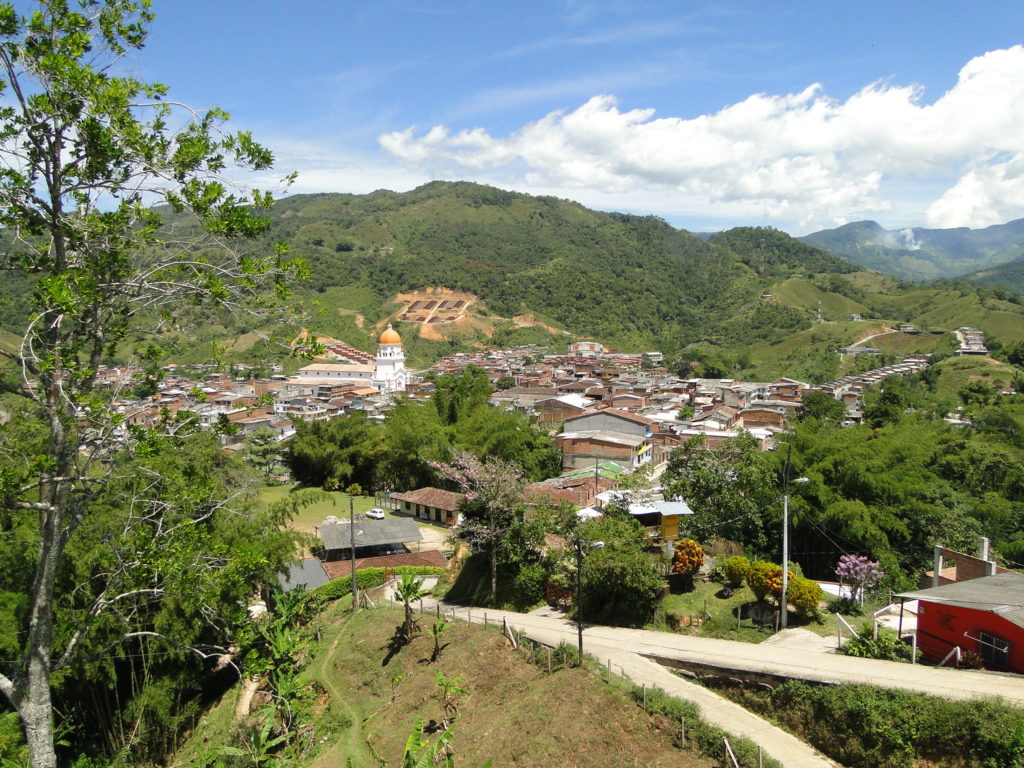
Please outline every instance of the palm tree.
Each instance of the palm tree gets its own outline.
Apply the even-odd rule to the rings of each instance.
[[[422,580],[415,577],[410,574],[403,574],[395,588],[395,594],[403,603],[405,611],[405,618],[403,626],[403,631],[406,641],[411,640],[415,632],[419,631],[419,626],[414,617],[412,603],[426,595],[427,591],[422,586]]]

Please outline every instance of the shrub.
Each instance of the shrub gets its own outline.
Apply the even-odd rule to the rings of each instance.
[[[745,696],[756,711],[779,718],[783,725],[841,764],[866,768],[910,768],[915,765],[982,766],[986,768],[1020,768],[1024,763],[1024,721],[1018,708],[996,700],[949,701],[909,691],[898,691],[859,685],[813,686],[797,681],[787,681],[765,696]]]
[[[521,566],[514,579],[514,593],[516,605],[523,607],[531,607],[543,601],[545,597],[545,588],[547,577],[547,572],[544,567],[538,564],[532,564],[528,563]]]
[[[703,564],[704,550],[697,542],[691,539],[677,541],[672,562],[672,573],[684,576],[691,576],[697,572]]]
[[[859,616],[863,615],[863,608],[859,602],[853,598],[848,596],[844,596],[833,599],[829,602],[827,610],[832,613],[839,614],[844,614],[854,616]]]
[[[759,602],[763,602],[771,589],[772,581],[777,578],[781,580],[781,567],[776,564],[759,560],[752,563],[746,577],[748,585]]]
[[[748,558],[741,556],[734,556],[727,559],[724,565],[725,577],[729,584],[733,586],[740,586],[743,582],[751,568],[751,564]]]
[[[879,627],[877,639],[873,637],[873,630],[871,622],[865,622],[860,629],[859,636],[849,640],[839,649],[842,654],[856,657],[880,659],[894,661],[910,661],[911,649],[898,638],[895,632]]]
[[[787,588],[787,602],[795,608],[798,614],[804,617],[817,616],[818,607],[823,595],[823,590],[817,582],[803,577],[797,576],[790,581]]]

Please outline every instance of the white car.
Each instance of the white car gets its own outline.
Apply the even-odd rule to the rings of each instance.
[[[372,508],[366,512],[366,517],[374,519],[384,519],[385,513],[383,509],[377,508]]]

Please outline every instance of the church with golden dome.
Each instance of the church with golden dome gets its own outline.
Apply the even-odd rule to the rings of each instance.
[[[405,359],[400,336],[389,324],[378,340],[378,348],[375,360],[375,370],[373,380],[374,386],[385,392],[405,392],[408,379],[404,364]]]
[[[327,385],[345,383],[364,383],[387,394],[405,392],[409,381],[409,373],[405,368],[405,359],[400,336],[389,324],[379,337],[377,352],[372,362],[316,363],[300,368],[295,378],[311,385]]]

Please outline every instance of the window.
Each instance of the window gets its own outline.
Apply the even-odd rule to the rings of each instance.
[[[979,634],[978,652],[984,662],[989,669],[1007,670],[1010,646],[1010,641],[996,635],[985,632]]]

